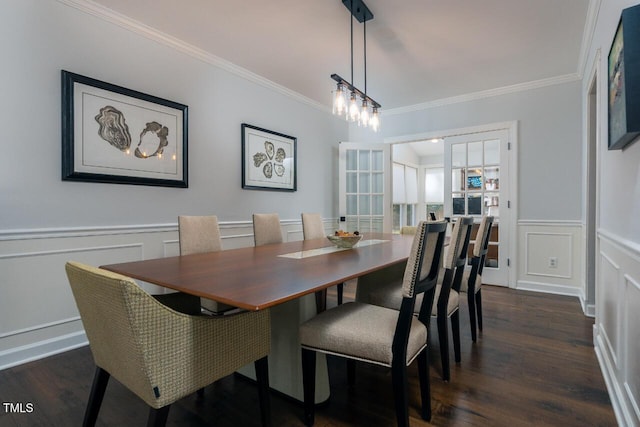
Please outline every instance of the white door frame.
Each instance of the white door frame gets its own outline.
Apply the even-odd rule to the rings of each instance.
[[[599,48],[596,52],[585,90],[584,99],[586,99],[584,151],[583,164],[583,183],[587,183],[583,188],[583,198],[584,202],[583,211],[584,224],[583,231],[583,258],[584,262],[583,277],[584,294],[580,298],[584,314],[591,317],[596,317],[598,276],[599,278],[599,265],[597,261],[599,252],[599,241],[597,234],[600,220],[599,203],[600,187],[600,152],[602,143],[600,137],[600,119],[601,91],[598,82],[598,66],[600,62],[601,52]]]
[[[509,170],[508,183],[511,190],[508,203],[510,207],[509,210],[510,218],[508,232],[508,257],[509,261],[508,272],[508,285],[511,289],[516,287],[518,274],[517,251],[517,231],[518,209],[518,165],[517,161],[518,157],[518,121],[509,121],[462,128],[433,131],[423,133],[384,138],[384,143],[389,144],[396,144],[428,140],[435,138],[444,138],[454,136],[500,130],[506,130],[510,147],[508,152]]]

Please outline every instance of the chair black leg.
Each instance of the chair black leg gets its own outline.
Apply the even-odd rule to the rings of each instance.
[[[408,385],[406,367],[404,361],[395,362],[395,359],[392,368],[392,380],[397,422],[398,427],[409,427],[408,406]]]
[[[341,283],[337,285],[337,304],[340,305],[343,303],[344,284],[345,283]]]
[[[355,384],[355,379],[356,361],[353,359],[347,359],[347,376],[348,386],[352,388]]]
[[[318,314],[326,310],[327,298],[327,291],[328,290],[325,289],[315,292],[316,305],[316,309]]]
[[[421,353],[418,357],[419,376],[421,393],[422,413],[422,418],[427,421],[431,421],[431,405],[430,386],[429,363],[428,353],[429,351],[429,346],[421,352]]]
[[[84,418],[83,425],[85,427],[91,427],[95,425],[99,411],[110,376],[108,372],[97,366],[95,373],[91,391]]]
[[[442,377],[444,381],[449,381],[450,377],[449,355],[448,352],[448,339],[447,320],[446,316],[437,315],[437,322],[439,341],[441,358],[442,366]]]
[[[254,364],[258,386],[261,415],[262,426],[267,427],[271,425],[271,414],[270,407],[269,386],[268,361],[267,356],[255,361]]]
[[[304,417],[304,422],[306,426],[313,426],[314,422],[315,400],[315,387],[316,365],[316,355],[315,351],[302,348],[302,355],[303,381],[304,409],[305,412]]]
[[[150,408],[149,416],[148,418],[147,427],[162,427],[166,425],[166,423],[171,405],[167,405],[158,409]]]
[[[454,349],[454,356],[456,364],[461,362],[461,344],[460,337],[459,314],[459,308],[451,315],[452,334]]]
[[[467,295],[470,322],[472,341],[476,342],[477,338],[476,321],[476,311],[474,294],[472,292],[468,292]]]
[[[481,289],[480,289],[476,292],[475,296],[476,302],[476,308],[478,323],[478,328],[481,332],[483,328],[482,319],[482,306],[481,293]]]

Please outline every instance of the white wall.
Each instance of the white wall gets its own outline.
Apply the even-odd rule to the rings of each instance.
[[[348,139],[348,126],[325,110],[258,79],[217,66],[216,59],[182,45],[171,47],[152,34],[142,35],[127,23],[91,13],[92,3],[45,0],[5,0],[0,3],[0,50],[2,54],[0,112],[1,145],[4,155],[0,156],[0,278],[2,289],[0,300],[0,368],[82,344],[84,338],[62,266],[67,259],[75,259],[96,265],[175,254],[178,214],[217,214],[222,224],[225,248],[252,244],[250,221],[252,212],[279,212],[288,238],[298,238],[301,211],[319,212],[326,218],[334,217],[337,210],[337,142]],[[189,109],[189,189],[61,181],[61,68],[73,72],[188,105]],[[241,190],[241,126],[243,122],[297,137],[298,157],[298,189],[297,193]]]
[[[317,211],[326,216],[334,214],[333,186],[335,173],[334,156],[338,141],[347,136],[347,125],[326,112],[288,97],[188,55],[54,0],[6,0],[0,4],[1,50],[3,54],[3,65],[0,69],[2,85],[2,144],[5,154],[0,160],[0,190],[2,194],[2,229],[139,224],[175,222],[177,214],[216,212],[222,220],[249,219],[253,210],[276,211],[284,218],[298,218],[301,210]],[[185,104],[189,106],[189,189],[176,189],[104,184],[62,182],[60,178],[61,118],[60,69],[70,71]],[[241,140],[240,127],[243,122],[298,137],[298,192],[292,193],[241,190]],[[115,208],[127,204],[127,209]]]
[[[392,147],[393,153],[393,158],[394,162],[410,165],[415,167],[420,165],[420,159],[415,152],[409,145],[397,144]]]
[[[594,69],[597,76],[597,102],[598,184],[599,188],[597,208],[596,298],[594,336],[596,350],[610,393],[614,409],[621,425],[640,426],[640,321],[640,227],[638,219],[640,215],[640,142],[637,141],[623,150],[608,151],[607,147],[608,133],[608,94],[607,57],[622,9],[637,4],[637,0],[609,0],[595,3],[600,7],[586,63],[587,71]],[[586,118],[590,78],[583,81],[583,110]]]
[[[372,142],[405,135],[413,135],[517,120],[519,128],[518,151],[518,175],[519,219],[536,220],[579,220],[581,216],[581,174],[582,156],[581,138],[580,81],[576,80],[544,87],[398,114],[391,113],[382,116],[381,131],[376,134],[356,126],[350,127],[350,140]]]
[[[582,217],[582,144],[581,81],[568,77],[546,85],[524,85],[520,91],[496,91],[496,95],[472,96],[461,102],[439,102],[437,106],[414,111],[392,112],[383,116],[380,133],[372,134],[353,125],[350,129],[352,141],[364,140],[368,142],[390,140],[397,141],[401,136],[422,135],[442,136],[442,131],[469,128],[491,124],[518,121],[517,147],[517,164],[510,167],[517,175],[517,205],[513,204],[516,215],[512,220],[517,222],[512,239],[510,286],[515,288],[577,296],[584,300],[585,290],[581,232],[583,228]],[[559,228],[566,235],[564,249],[554,254],[563,272],[539,270],[548,263],[548,248],[554,246]],[[540,238],[532,239],[527,238],[534,229]]]

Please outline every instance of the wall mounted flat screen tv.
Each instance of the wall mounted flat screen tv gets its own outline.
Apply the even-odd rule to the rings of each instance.
[[[482,177],[480,176],[468,176],[467,179],[467,188],[470,189],[481,189],[482,187]]]

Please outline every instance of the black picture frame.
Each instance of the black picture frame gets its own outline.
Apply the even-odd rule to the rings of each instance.
[[[623,9],[608,56],[608,150],[622,149],[635,140],[640,134],[640,5]]]
[[[297,191],[297,138],[244,123],[241,125],[242,143],[242,189],[285,191]]]
[[[188,188],[188,106],[61,69],[62,91],[62,180]]]

